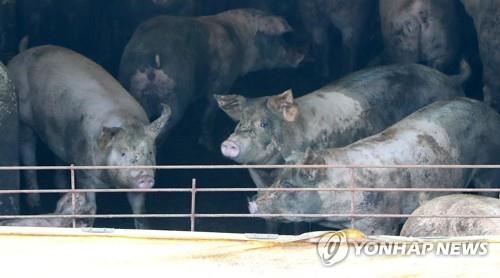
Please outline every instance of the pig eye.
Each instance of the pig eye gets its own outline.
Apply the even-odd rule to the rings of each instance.
[[[124,153],[123,151],[121,154],[122,157],[125,157],[126,155],[125,151]]]

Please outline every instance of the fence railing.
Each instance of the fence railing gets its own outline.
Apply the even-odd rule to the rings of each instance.
[[[13,219],[28,219],[73,218],[73,227],[76,227],[76,219],[95,218],[190,218],[190,231],[195,231],[196,218],[268,218],[291,217],[316,218],[339,217],[355,219],[368,217],[377,218],[500,218],[500,215],[421,215],[376,213],[372,214],[356,213],[355,208],[355,192],[434,192],[471,193],[500,192],[500,184],[495,188],[442,188],[437,185],[433,187],[409,188],[387,187],[382,188],[364,187],[357,187],[354,178],[354,170],[359,169],[383,169],[390,168],[413,169],[500,169],[500,165],[176,165],[136,166],[79,166],[72,165],[68,166],[1,166],[0,171],[53,170],[66,170],[70,172],[70,189],[43,189],[31,190],[27,189],[11,190],[0,190],[0,194],[24,194],[39,193],[43,194],[64,193],[72,193],[72,214],[65,215],[55,214],[33,215],[0,215],[0,220]],[[349,169],[352,179],[351,186],[344,188],[317,188],[313,187],[295,188],[251,188],[235,187],[213,188],[197,188],[197,178],[192,179],[191,188],[162,188],[140,189],[121,189],[109,188],[103,189],[77,188],[76,171],[89,170],[134,169],[173,170],[219,170],[242,169]],[[216,214],[210,213],[196,213],[196,193],[211,192],[264,192],[266,191],[306,192],[311,191],[335,191],[339,192],[346,191],[351,192],[351,213],[292,214],[262,214],[220,213]],[[153,193],[157,192],[180,193],[191,193],[191,206],[190,213],[166,214],[106,214],[84,215],[75,214],[76,209],[75,194],[90,192],[98,193],[111,192],[138,192]]]

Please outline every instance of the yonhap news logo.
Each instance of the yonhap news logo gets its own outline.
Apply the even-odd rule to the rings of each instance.
[[[488,254],[488,242],[482,241],[421,241],[372,241],[368,240],[356,241],[349,241],[346,232],[342,231],[328,233],[322,236],[318,242],[317,247],[317,253],[323,266],[329,267],[337,264],[345,260],[349,255],[360,256],[424,256],[428,254],[433,254],[437,256],[484,256]]]

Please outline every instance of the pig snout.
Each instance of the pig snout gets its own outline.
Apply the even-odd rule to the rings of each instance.
[[[221,144],[221,151],[223,155],[230,158],[234,158],[238,156],[240,153],[240,149],[237,143],[233,141],[229,140],[226,141]]]
[[[137,187],[143,189],[148,189],[153,187],[155,182],[154,177],[148,175],[144,175],[140,177],[139,178],[137,182]]]

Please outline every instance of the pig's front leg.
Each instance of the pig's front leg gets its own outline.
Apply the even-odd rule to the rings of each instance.
[[[135,193],[127,193],[127,196],[133,213],[136,214],[141,214],[145,213],[145,202],[146,194],[144,193],[137,193],[133,192]],[[146,218],[134,218],[134,225],[136,229],[147,229],[150,227],[149,222]]]
[[[23,165],[28,166],[37,166],[36,155],[36,138],[33,130],[27,125],[21,124],[20,127],[20,153]],[[24,181],[26,184],[26,188],[32,190],[38,190],[37,174],[35,170],[25,170],[24,173]],[[30,208],[35,208],[35,209],[40,207],[40,193],[30,193],[27,197],[27,202]]]

